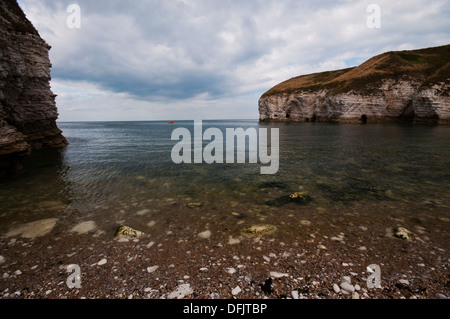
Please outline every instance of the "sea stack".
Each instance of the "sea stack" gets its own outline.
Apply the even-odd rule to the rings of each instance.
[[[426,122],[450,124],[450,45],[441,46],[417,50],[389,52],[374,57],[357,67],[334,71],[324,72],[296,77],[279,84],[263,94],[259,101],[260,121],[330,122],[349,123],[391,122]]]
[[[50,87],[50,72],[51,64],[49,58],[50,46],[42,39],[37,31],[21,9],[15,0],[0,0],[0,180],[19,170],[21,161],[30,154],[32,150],[44,148],[62,147],[68,144],[61,131],[57,126],[56,121],[58,114],[54,95]]]

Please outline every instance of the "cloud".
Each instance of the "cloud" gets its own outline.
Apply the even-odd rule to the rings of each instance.
[[[231,118],[235,116],[230,107],[233,103],[243,103],[244,113],[257,117],[257,98],[272,86],[291,77],[309,73],[353,66],[377,54],[390,50],[419,48],[450,43],[450,7],[448,1],[411,0],[407,2],[375,1],[381,7],[382,29],[369,29],[366,24],[368,5],[374,1],[325,1],[271,0],[245,1],[179,0],[168,1],[78,0],[81,11],[81,29],[69,29],[66,24],[68,6],[73,1],[34,0],[18,0],[20,4],[43,38],[51,45],[52,75],[56,94],[71,94],[69,84],[81,83],[89,92],[102,91],[104,100],[118,99],[113,104],[119,107],[132,102],[141,105],[141,111],[148,107],[147,118],[154,116],[155,104],[192,116],[192,112],[199,112],[199,105],[210,108],[209,114]],[[64,102],[73,105],[80,101],[88,102],[80,95]],[[69,108],[65,111],[60,108],[60,113],[66,118],[70,118]],[[229,106],[229,112],[220,108],[225,105]],[[97,117],[103,112],[98,108]],[[113,114],[121,114],[118,108]],[[248,97],[255,98],[251,104]],[[93,103],[87,103],[95,110]]]

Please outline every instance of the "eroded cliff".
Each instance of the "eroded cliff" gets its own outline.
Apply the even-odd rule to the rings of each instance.
[[[360,122],[397,122],[401,121],[430,122],[450,124],[450,45],[418,50],[395,52],[388,52],[370,59],[358,67],[335,71],[312,74],[293,78],[278,85],[269,90],[260,98],[259,103],[260,121],[285,121]]]
[[[58,128],[56,122],[58,116],[55,97],[50,87],[50,72],[51,64],[49,58],[50,47],[41,37],[21,9],[15,0],[0,0],[0,179],[18,170],[21,161],[35,149],[54,147],[62,147],[68,144]]]

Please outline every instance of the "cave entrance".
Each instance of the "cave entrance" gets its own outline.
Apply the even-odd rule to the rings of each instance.
[[[360,119],[360,121],[363,123],[361,124],[366,124],[368,119],[367,115],[363,114]]]

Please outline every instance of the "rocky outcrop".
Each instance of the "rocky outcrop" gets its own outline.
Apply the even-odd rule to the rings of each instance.
[[[348,122],[352,123],[413,121],[420,122],[430,122],[450,124],[450,45],[438,47],[412,51],[390,52],[374,57],[358,67],[342,70],[320,73],[297,77],[284,82],[276,86],[264,94],[259,101],[260,121]]]
[[[55,123],[58,116],[54,95],[50,87],[50,72],[51,64],[49,58],[50,47],[40,36],[37,31],[26,17],[15,0],[0,0],[0,179],[18,170],[21,161],[35,149],[54,147],[62,147],[68,144]]]

